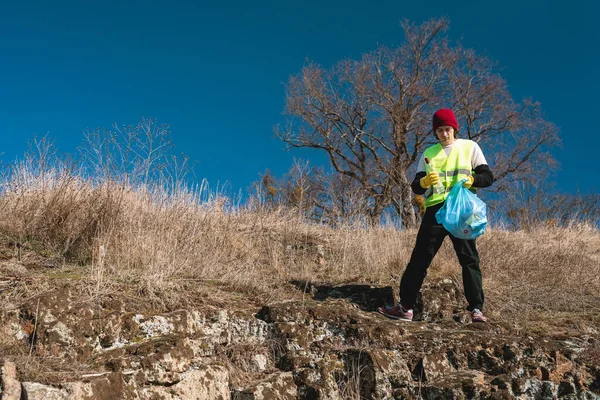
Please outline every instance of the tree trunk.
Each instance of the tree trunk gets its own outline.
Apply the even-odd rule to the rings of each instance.
[[[417,220],[412,202],[413,199],[412,190],[409,183],[405,178],[401,184],[400,214],[404,229],[405,228],[413,228],[417,226]]]

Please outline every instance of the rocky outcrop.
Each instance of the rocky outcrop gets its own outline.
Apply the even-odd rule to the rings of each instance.
[[[293,400],[298,398],[298,394],[297,387],[294,381],[294,375],[290,372],[285,372],[281,373],[277,373],[258,382],[246,386],[248,387],[241,389],[233,389],[232,394],[232,400],[267,400],[272,399]]]
[[[32,299],[20,307],[1,313],[0,332],[25,353],[32,352],[34,359],[53,361],[52,368],[71,373],[34,382],[18,378],[20,362],[15,353],[3,352],[1,399],[235,399],[466,399],[600,399],[600,344],[598,330],[524,333],[498,320],[484,325],[469,323],[460,291],[452,280],[428,283],[424,288],[417,312],[419,321],[408,323],[389,320],[375,312],[376,307],[393,301],[392,289],[362,285],[330,286],[304,282],[292,282],[293,286],[305,293],[298,301],[248,307],[238,310],[209,306],[157,314],[137,311],[123,299],[114,298],[99,304],[82,303],[73,289],[68,288]]]

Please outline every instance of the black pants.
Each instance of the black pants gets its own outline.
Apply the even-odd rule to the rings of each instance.
[[[440,224],[435,220],[435,213],[442,207],[443,203],[427,208],[417,235],[416,244],[409,263],[402,277],[400,285],[400,297],[402,305],[406,308],[413,308],[417,295],[420,290],[428,268],[446,236],[450,237],[462,268],[462,273],[465,295],[468,302],[467,310],[471,311],[476,308],[482,309],[484,300],[482,285],[482,276],[480,268],[480,261],[475,240],[466,240],[457,238],[452,235]]]

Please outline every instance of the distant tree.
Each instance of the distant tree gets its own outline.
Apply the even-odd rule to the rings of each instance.
[[[543,181],[532,184],[515,183],[513,188],[500,200],[495,200],[488,202],[492,209],[499,214],[505,216],[509,227],[515,229],[527,229],[534,228],[542,224],[546,225],[567,226],[571,224],[585,222],[600,228],[600,193],[559,193],[551,182]]]
[[[334,172],[325,173],[322,171],[318,178],[319,186],[319,190],[316,203],[319,211],[319,220],[332,226],[337,226],[341,224],[350,224],[364,221],[365,217],[369,215],[368,210],[371,208],[370,199],[368,195],[357,181],[345,175]]]
[[[286,86],[286,126],[276,128],[276,134],[291,147],[317,148],[327,154],[332,167],[336,172],[359,186],[368,206],[366,212],[373,224],[378,224],[385,209],[392,207],[406,226],[414,226],[418,220],[410,187],[414,165],[420,153],[437,140],[431,131],[431,115],[440,107],[452,108],[459,119],[462,137],[477,141],[482,145],[498,181],[495,190],[507,190],[511,181],[535,179],[535,174],[552,168],[555,162],[546,149],[559,143],[557,127],[543,118],[539,104],[531,100],[516,103],[508,91],[506,82],[494,70],[495,65],[489,59],[459,45],[450,46],[446,33],[448,22],[444,19],[434,19],[417,26],[406,21],[401,22],[404,33],[404,42],[397,48],[380,47],[356,60],[343,60],[328,70],[309,62],[299,74],[292,76]]]
[[[101,180],[112,180],[120,182],[126,182],[133,185],[148,185],[158,183],[169,186],[174,189],[179,185],[184,184],[186,177],[192,169],[188,158],[184,155],[174,155],[170,127],[166,124],[162,124],[152,118],[143,118],[140,122],[134,125],[120,126],[115,123],[112,130],[89,130],[84,133],[84,140],[79,149],[82,163],[88,174]]]
[[[354,222],[358,219],[364,219],[368,205],[368,197],[362,193],[362,189],[356,182],[345,176],[334,172],[327,173],[321,168],[313,167],[308,160],[294,159],[293,163],[287,173],[280,177],[275,177],[269,169],[263,173],[258,181],[253,183],[252,188],[253,195],[251,200],[253,204],[259,204],[263,207],[271,209],[280,207],[295,210],[308,219],[333,226]]]
[[[275,177],[272,175],[271,171],[267,169],[260,179],[259,183],[255,184],[257,196],[261,204],[266,205],[270,208],[274,207],[277,203],[278,191]]]
[[[308,161],[294,159],[293,164],[285,175],[278,178],[273,175],[271,171],[267,169],[261,176],[259,181],[253,183],[253,191],[255,194],[252,200],[256,201],[264,207],[272,209],[276,207],[283,207],[297,210],[306,217],[313,219],[319,219],[319,215],[318,206],[316,198],[320,189],[318,180],[320,179],[321,172],[317,170],[313,170]]]
[[[310,217],[314,217],[315,212],[314,208],[316,203],[315,198],[318,190],[317,175],[313,170],[308,161],[295,159],[287,175],[281,184],[281,188],[282,202],[287,206],[295,208],[301,213]]]

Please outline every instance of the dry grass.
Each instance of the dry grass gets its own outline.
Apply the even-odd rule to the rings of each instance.
[[[50,275],[31,274],[28,281],[16,286],[10,296],[12,302],[19,302],[52,288],[65,280],[77,285],[93,299],[118,291],[133,298],[146,298],[156,307],[171,308],[190,300],[190,290],[201,287],[204,292],[226,286],[250,296],[254,294],[264,302],[282,299],[290,294],[281,288],[292,279],[326,281],[331,283],[356,282],[396,286],[414,245],[415,231],[398,231],[389,227],[365,228],[361,225],[333,228],[308,223],[291,210],[265,210],[259,207],[227,207],[227,199],[201,191],[192,191],[179,187],[169,190],[159,187],[133,187],[109,181],[97,183],[66,172],[47,171],[37,175],[22,168],[2,182],[3,191],[0,196],[0,228],[3,258],[16,257],[15,244],[23,243],[23,263],[33,265],[35,257],[57,264]],[[479,240],[488,311],[506,320],[576,311],[597,317],[600,307],[600,232],[590,226],[580,224],[567,227],[543,226],[529,232],[492,229]],[[460,277],[460,269],[448,240],[434,261],[429,275]]]

